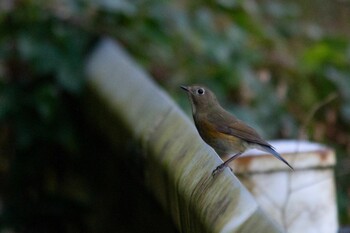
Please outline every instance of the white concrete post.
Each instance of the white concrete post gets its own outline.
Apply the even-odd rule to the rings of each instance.
[[[272,141],[270,142],[283,157],[288,160],[295,170],[293,171],[271,155],[267,155],[256,151],[248,151],[245,155],[231,163],[230,165],[234,172],[253,195],[262,208],[266,212],[284,227],[287,233],[332,233],[337,232],[338,228],[336,199],[335,182],[333,168],[335,164],[335,154],[333,150],[320,144],[303,141],[289,140],[287,141]]]

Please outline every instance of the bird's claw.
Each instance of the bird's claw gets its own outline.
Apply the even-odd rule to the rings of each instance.
[[[225,163],[223,163],[221,164],[213,170],[212,175],[214,177],[222,172],[227,166]]]

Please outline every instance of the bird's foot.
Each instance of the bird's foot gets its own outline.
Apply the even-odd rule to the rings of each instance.
[[[214,177],[222,172],[227,166],[227,164],[223,163],[221,164],[217,167],[215,167],[217,168],[213,170],[212,175]]]

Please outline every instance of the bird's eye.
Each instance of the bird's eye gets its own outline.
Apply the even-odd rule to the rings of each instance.
[[[197,94],[202,95],[205,93],[205,90],[201,88],[200,87],[197,91]]]

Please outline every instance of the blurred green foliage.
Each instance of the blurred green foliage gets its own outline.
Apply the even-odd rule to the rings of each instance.
[[[21,231],[46,232],[52,225],[59,232],[88,232],[97,220],[95,198],[103,195],[104,189],[99,185],[113,173],[110,164],[121,167],[112,152],[101,137],[85,119],[81,102],[85,92],[84,72],[84,62],[95,40],[101,36],[108,35],[120,41],[128,50],[182,106],[189,108],[186,98],[178,89],[179,84],[202,83],[212,88],[227,108],[255,127],[265,136],[271,138],[295,138],[305,134],[310,139],[331,145],[337,149],[339,164],[336,169],[340,218],[343,224],[350,224],[349,170],[350,138],[350,47],[349,18],[336,17],[340,10],[344,15],[350,11],[343,7],[341,2],[333,3],[328,21],[322,18],[323,9],[317,0],[313,0],[313,4],[293,1],[285,2],[272,0],[256,1],[184,1],[136,0],[96,1],[92,0],[62,1],[6,0],[0,3],[0,144],[1,148],[0,163],[2,206],[0,210],[0,222],[2,229],[14,229]],[[323,102],[334,94],[338,97],[334,100]],[[97,156],[102,150],[108,155],[103,158]],[[119,183],[113,183],[117,189]]]

